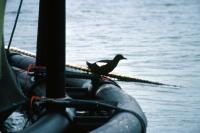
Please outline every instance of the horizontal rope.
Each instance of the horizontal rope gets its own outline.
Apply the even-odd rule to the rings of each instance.
[[[158,85],[164,85],[177,87],[174,85],[170,85],[158,82],[146,80],[137,78],[124,75],[111,73],[106,76],[108,76],[112,78],[116,79],[120,81],[133,82],[144,83]],[[10,51],[14,52],[28,56],[35,58],[36,58],[36,54],[33,53],[28,51],[13,47],[12,48],[11,46]],[[89,72],[91,71],[87,68],[79,65],[71,64],[66,64],[66,68],[67,67],[83,71],[84,72]]]

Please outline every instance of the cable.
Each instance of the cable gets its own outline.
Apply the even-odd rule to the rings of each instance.
[[[157,85],[161,85],[166,86],[173,87],[177,88],[180,87],[180,86],[168,84],[152,81],[142,79],[133,77],[125,76],[126,75],[112,74],[108,74],[107,76],[111,77],[109,78],[117,79],[117,81],[133,82],[148,84]],[[11,47],[10,50],[14,52],[18,53],[31,57],[36,58],[36,55],[33,53],[17,48],[13,47]],[[70,64],[66,64],[65,66],[70,68],[79,70],[84,72],[88,72],[86,73],[91,72],[88,69],[79,65]],[[93,76],[89,75],[87,76],[84,77],[86,78],[90,78]],[[77,79],[78,77],[77,75],[70,75],[75,77],[76,76]],[[80,78],[84,78],[83,76]]]
[[[13,28],[11,34],[10,39],[8,44],[7,51],[9,51],[12,41],[14,34],[17,24],[19,16],[21,9],[23,1],[24,0],[21,0],[19,5],[16,17]]]

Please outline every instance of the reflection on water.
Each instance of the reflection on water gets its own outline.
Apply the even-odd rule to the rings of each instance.
[[[120,53],[124,54],[129,60],[120,62],[119,66],[114,72],[130,75],[145,79],[181,86],[177,88],[166,86],[164,87],[160,86],[120,82],[121,86],[131,95],[135,97],[139,102],[146,114],[148,119],[148,133],[191,133],[189,132],[198,133],[200,130],[200,92],[199,88],[200,84],[200,14],[200,2],[197,0],[181,0],[177,1],[171,0],[156,1],[150,0],[84,0],[67,1],[66,45],[66,62],[84,65],[86,60],[91,61],[95,61],[101,59],[112,58],[115,54]],[[38,1],[30,0],[24,2],[19,22],[13,42],[14,46],[35,52],[36,37],[37,29],[37,8]],[[6,41],[7,42],[13,23],[18,1],[8,0],[5,35],[7,36]]]

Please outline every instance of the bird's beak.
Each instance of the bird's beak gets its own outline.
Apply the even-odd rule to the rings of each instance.
[[[123,59],[127,60],[128,59],[124,57],[121,59]]]

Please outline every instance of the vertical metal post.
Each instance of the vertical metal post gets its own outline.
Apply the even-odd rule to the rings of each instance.
[[[48,31],[48,27],[47,25],[48,21],[47,17],[48,13],[47,8],[47,0],[40,0],[39,7],[39,14],[38,27],[37,42],[36,59],[36,65],[41,66],[46,66],[46,60],[47,52],[46,52],[48,44],[48,34],[47,36]]]
[[[40,0],[39,22],[38,31],[37,53],[37,57],[36,62],[37,65],[43,65],[47,67],[47,88],[46,92],[47,97],[53,98],[57,98],[64,97],[65,95],[65,88],[64,90],[65,84],[64,74],[65,68],[65,0]]]

